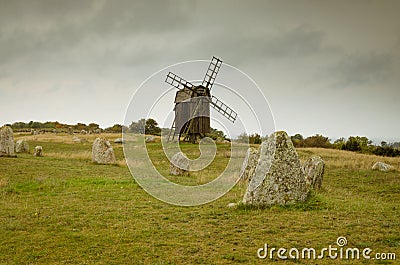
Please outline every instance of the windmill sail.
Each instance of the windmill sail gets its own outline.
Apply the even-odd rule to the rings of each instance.
[[[210,105],[224,116],[233,123],[234,123],[237,117],[237,113],[232,109],[216,97],[214,96],[212,96],[210,101]]]
[[[212,87],[217,75],[223,61],[215,57],[213,57],[210,63],[210,64],[203,81],[201,85],[211,90]]]
[[[194,89],[194,85],[180,77],[175,74],[171,72],[169,72],[166,78],[165,82],[175,87],[180,90],[186,88],[190,89],[192,92],[196,92]]]

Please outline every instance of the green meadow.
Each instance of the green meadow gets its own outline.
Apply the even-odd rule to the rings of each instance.
[[[29,143],[31,152],[36,145],[42,145],[44,157],[35,157],[31,154],[18,154],[17,158],[0,157],[0,264],[272,264],[398,264],[400,257],[400,158],[387,158],[330,149],[305,148],[296,150],[303,161],[312,155],[320,155],[326,163],[322,190],[311,193],[307,202],[288,206],[276,206],[262,209],[240,205],[232,208],[227,207],[228,203],[241,201],[246,188],[246,183],[240,182],[229,192],[221,198],[205,205],[193,207],[178,207],[161,202],[147,194],[135,181],[124,162],[122,145],[112,142],[121,135],[113,134],[105,135],[112,143],[117,159],[117,165],[98,165],[91,162],[91,144],[96,136],[89,135],[79,136],[88,139],[87,143],[73,143],[71,135],[63,134],[59,135],[47,134],[34,136],[15,133],[15,140],[26,139]],[[348,247],[372,248],[371,257],[376,253],[395,253],[397,260],[343,260],[326,258],[319,260],[307,259],[281,260],[277,257],[262,259],[257,258],[257,250],[267,243],[270,248],[299,248],[311,247],[319,250],[330,245],[336,246],[336,239],[341,236],[348,238]],[[230,145],[219,144],[216,159],[206,171],[179,177],[166,176],[173,181],[189,185],[207,182],[223,170],[230,158]],[[153,162],[159,171],[168,176],[169,164],[161,152],[161,143],[147,144]],[[379,160],[394,165],[396,170],[389,172],[371,171],[371,165]],[[200,153],[196,145],[184,144],[182,148],[189,156],[194,157]]]

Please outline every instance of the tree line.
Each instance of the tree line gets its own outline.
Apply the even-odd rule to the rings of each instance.
[[[99,130],[102,132],[117,133],[126,132],[155,135],[168,134],[170,130],[169,128],[160,128],[156,120],[150,118],[146,119],[141,119],[133,122],[128,126],[118,124],[102,129],[98,124],[94,123],[84,124],[85,123],[69,124],[61,123],[57,121],[37,122],[38,121],[22,122],[16,122],[10,125],[14,131],[30,131],[31,129],[49,131],[56,130],[60,132],[68,132],[68,130],[78,131],[92,131]],[[327,148],[351,151],[390,157],[400,156],[400,142],[390,143],[382,141],[380,145],[374,145],[371,140],[364,136],[350,136],[347,140],[343,137],[338,139],[333,142],[327,137],[319,134],[304,138],[301,134],[296,134],[290,137],[295,147],[306,147]],[[250,134],[243,133],[233,140],[240,142],[247,142],[251,144],[260,144],[267,138],[256,133]],[[211,128],[211,132],[207,136],[215,140],[232,140],[227,138],[223,131]]]
[[[327,148],[343,150],[364,153],[369,154],[373,154],[381,156],[387,156],[391,157],[400,156],[400,142],[396,142],[390,144],[384,141],[382,141],[380,145],[374,145],[371,140],[364,136],[351,136],[347,139],[343,137],[336,140],[332,143],[329,138],[319,134],[305,138],[301,134],[297,134],[290,137],[295,147],[312,147]]]

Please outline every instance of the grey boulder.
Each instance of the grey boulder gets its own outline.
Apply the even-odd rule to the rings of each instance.
[[[260,156],[255,173],[249,182],[246,192],[243,199],[243,203],[247,205],[263,206],[276,205],[282,205],[291,204],[297,202],[301,202],[306,200],[309,192],[309,188],[306,183],[306,179],[299,158],[290,138],[286,132],[280,131],[274,133],[270,136],[261,145]]]

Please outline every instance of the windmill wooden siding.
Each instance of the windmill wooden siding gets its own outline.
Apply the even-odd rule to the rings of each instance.
[[[204,98],[191,98],[191,91],[183,91],[186,89],[176,92],[175,103],[175,124],[177,133],[182,133],[185,129],[185,124],[191,123],[188,134],[204,134],[210,132],[210,107],[209,102]],[[198,114],[197,117],[193,119],[193,122],[189,121],[195,110]]]

